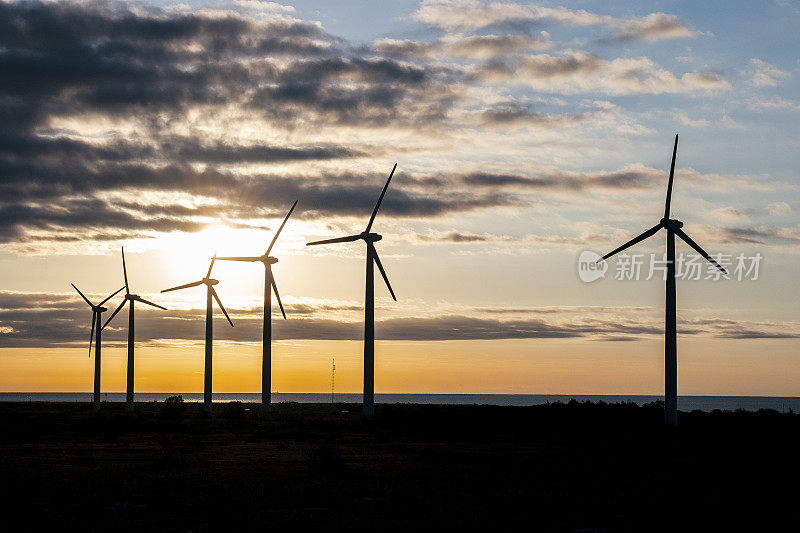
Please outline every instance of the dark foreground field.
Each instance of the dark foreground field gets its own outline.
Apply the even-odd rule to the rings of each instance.
[[[218,405],[210,418],[196,404],[164,410],[164,404],[141,404],[133,415],[112,404],[92,414],[85,404],[0,404],[0,480],[4,493],[0,499],[2,530],[164,531],[258,530],[283,531],[444,530],[611,531],[766,529],[783,522],[798,524],[798,455],[800,416],[774,413],[681,413],[679,430],[669,432],[661,426],[662,412],[656,407],[569,405],[505,407],[382,405],[373,420],[363,420],[356,405],[277,405],[269,416],[241,404]]]

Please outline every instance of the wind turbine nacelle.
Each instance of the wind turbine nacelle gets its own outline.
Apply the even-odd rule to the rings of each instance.
[[[219,280],[207,278],[202,281],[205,283],[205,284],[211,286],[219,284]]]
[[[375,233],[368,233],[364,232],[366,233],[362,233],[362,238],[367,241],[370,242],[377,242],[381,240],[382,239],[382,235]]]
[[[93,309],[95,312],[102,313],[107,311],[108,309],[104,307],[100,306],[95,306]]]
[[[271,256],[263,256],[261,260],[266,264],[274,264],[278,262],[278,258]]]
[[[682,228],[684,224],[680,221],[676,219],[672,219],[662,218],[660,222],[662,226],[666,229],[678,229]]]

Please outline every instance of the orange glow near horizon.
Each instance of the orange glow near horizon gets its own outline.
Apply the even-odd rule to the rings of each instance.
[[[416,342],[382,341],[376,343],[376,393],[619,394],[659,395],[663,393],[663,346],[660,338],[637,342],[639,350],[619,350],[619,343],[573,339],[565,340],[524,340]],[[795,351],[791,342],[780,340],[763,341],[770,347],[759,361],[747,356],[751,348],[740,341],[723,341],[727,350],[719,350],[719,340],[693,338],[680,344],[679,391],[681,395],[735,395],[800,396],[800,369],[793,362]],[[336,357],[336,392],[361,392],[361,341],[298,341],[273,344],[273,392],[329,392],[331,358]],[[84,348],[8,348],[0,351],[0,390],[6,392],[85,392],[91,390],[93,363]],[[203,345],[174,347],[139,346],[136,351],[136,392],[202,392],[203,377]],[[214,392],[258,392],[260,388],[260,345],[221,343],[215,346],[214,369]],[[109,392],[125,391],[125,348],[105,348],[103,356],[102,391]],[[712,341],[717,351],[708,349]]]

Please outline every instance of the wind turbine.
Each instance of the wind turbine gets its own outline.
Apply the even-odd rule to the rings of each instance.
[[[306,243],[307,246],[364,240],[367,246],[366,269],[365,314],[364,348],[363,411],[364,415],[369,416],[374,415],[374,269],[372,265],[376,264],[395,302],[396,298],[375,248],[374,243],[383,239],[380,234],[370,232],[373,223],[397,166],[396,162],[376,204],[366,229],[362,233],[354,235]]]
[[[207,274],[203,279],[190,283],[166,289],[161,291],[161,293],[194,287],[205,284],[207,288],[207,303],[206,316],[204,378],[204,410],[211,413],[212,407],[212,351],[213,333],[212,298],[214,298],[230,324],[232,328],[233,325],[213,286],[220,282],[215,279],[211,279],[210,276],[216,257],[215,255],[211,262]]]
[[[88,298],[73,284],[71,284],[83,299],[92,309],[92,323],[90,336],[89,357],[91,357],[92,343],[94,339],[95,343],[95,357],[94,380],[93,407],[95,411],[100,409],[100,388],[101,366],[101,314],[108,310],[103,305],[126,287],[122,287],[96,305],[90,302]]]
[[[219,257],[215,259],[222,260],[252,262],[262,262],[265,269],[263,322],[262,331],[262,386],[261,401],[263,410],[269,411],[271,406],[271,294],[270,285],[274,291],[284,319],[286,319],[286,315],[282,305],[272,270],[272,265],[278,262],[277,258],[269,255],[276,241],[298,202],[295,201],[276,233],[264,254],[257,257]]]
[[[677,426],[677,349],[676,326],[675,236],[676,235],[726,275],[726,270],[713,259],[682,230],[683,223],[676,219],[670,219],[670,207],[678,139],[676,134],[669,176],[664,215],[658,224],[628,242],[602,257],[598,262],[606,259],[629,247],[650,237],[662,229],[667,230],[667,242],[666,246],[667,260],[667,267],[665,312],[665,422],[667,426]]]
[[[105,323],[102,328],[106,327],[127,303],[129,303],[128,328],[127,353],[126,403],[126,409],[133,412],[134,406],[134,347],[135,343],[134,336],[134,305],[136,301],[164,310],[167,308],[141,298],[138,294],[130,294],[123,246],[122,251],[122,260],[125,285],[125,296],[122,302]]]

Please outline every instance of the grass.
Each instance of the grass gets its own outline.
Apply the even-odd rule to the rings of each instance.
[[[799,478],[795,450],[800,434],[800,416],[771,411],[723,413],[681,413],[678,430],[666,430],[659,406],[576,403],[528,407],[378,405],[375,418],[364,419],[357,404],[277,404],[269,415],[258,411],[255,405],[218,404],[210,416],[197,405],[138,404],[135,413],[126,413],[119,404],[106,405],[96,414],[84,404],[0,403],[0,479],[4,492],[0,506],[5,530],[225,531],[262,529],[299,530],[399,530],[439,528],[449,530],[632,531],[743,528],[764,529],[785,519],[797,521],[795,490],[783,490]]]

